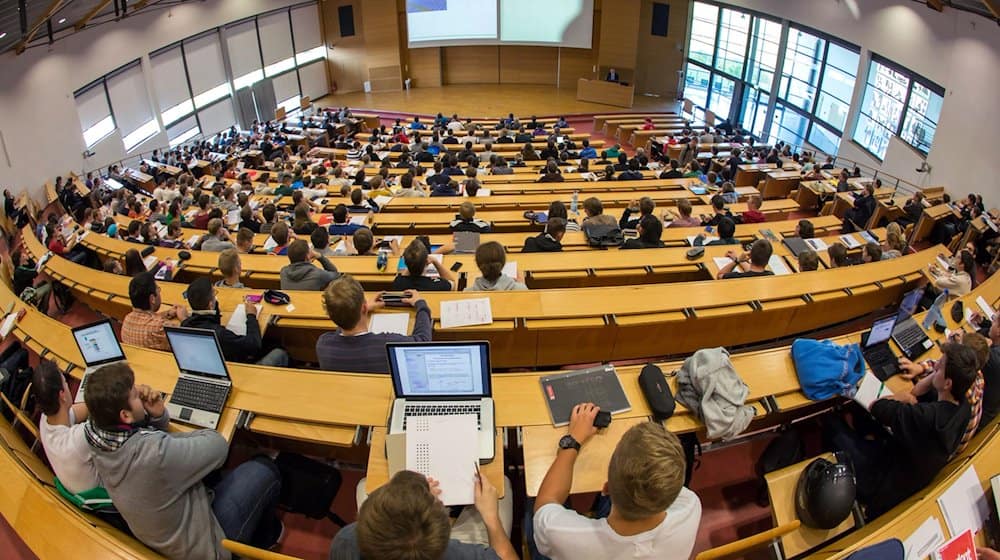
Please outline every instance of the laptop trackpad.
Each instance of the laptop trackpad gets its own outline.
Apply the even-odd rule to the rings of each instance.
[[[180,415],[180,419],[185,421],[190,420],[190,419],[192,415],[192,409],[186,408],[181,408]]]

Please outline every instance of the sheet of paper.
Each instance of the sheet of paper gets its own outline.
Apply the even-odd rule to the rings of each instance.
[[[8,314],[5,318],[3,322],[0,326],[0,337],[5,338],[9,335],[13,328],[16,322],[17,318],[17,312],[13,312]]]
[[[861,246],[861,244],[852,234],[846,234],[839,236],[839,240],[849,249],[853,249]]]
[[[491,299],[487,298],[478,298],[444,301],[440,302],[440,318],[442,328],[452,328],[475,325],[483,325],[492,323]]]
[[[950,534],[957,535],[970,529],[975,533],[981,528],[989,514],[989,508],[986,496],[980,484],[980,479],[974,466],[970,466],[938,499],[938,504],[945,519]]]
[[[714,257],[713,260],[715,265],[717,269],[721,269],[732,262],[732,259],[725,257]]]
[[[947,271],[949,269],[950,265],[947,261],[940,256],[936,256],[936,261],[938,265],[943,271]]]
[[[945,543],[945,538],[938,520],[933,517],[929,517],[921,526],[904,541],[905,560],[925,560],[939,547]]]
[[[276,242],[273,238],[269,236],[265,242],[263,248],[266,251],[270,251],[274,248],[278,246]]]
[[[402,246],[403,239],[403,235],[388,235],[383,237],[384,242],[385,241],[390,242],[394,240],[396,241],[398,245]]]
[[[716,241],[720,238],[712,236],[707,236],[703,238],[702,244],[707,245],[711,242]],[[690,246],[695,246],[695,240],[696,236],[689,236],[686,238]]]
[[[191,247],[195,246],[195,245],[198,241],[200,239],[201,235],[193,235],[187,240],[186,244]]]
[[[440,481],[440,500],[445,506],[473,504],[476,467],[479,463],[479,438],[476,417],[472,415],[454,415],[450,416],[416,416],[407,418],[406,439],[406,468]]]
[[[516,279],[518,274],[518,268],[517,261],[508,261],[505,265],[502,270],[502,274],[511,278]]]
[[[823,240],[819,239],[806,239],[805,242],[816,251],[823,251],[827,250],[828,246]]]
[[[355,225],[364,226],[368,217],[366,213],[361,215],[355,215],[350,218],[350,224]]]
[[[347,254],[346,241],[342,239],[332,248],[335,254]]]
[[[791,271],[781,257],[776,255],[772,255],[769,260],[768,267],[775,275],[786,275],[791,274]]]
[[[866,409],[870,408],[873,402],[877,400],[882,394],[887,392],[883,382],[878,379],[873,373],[867,370],[861,381],[853,398],[855,401]]]
[[[379,334],[386,334],[393,333],[406,336],[408,334],[409,319],[410,317],[408,313],[377,313],[372,315],[369,327],[369,332]]]
[[[143,263],[147,270],[149,270],[153,267],[159,263],[158,257],[154,255],[150,255],[142,259]]]
[[[241,220],[240,209],[230,211],[227,215],[227,219],[226,223],[229,225],[234,225],[240,223]]]
[[[481,197],[489,196],[493,193],[490,189],[484,188],[480,188],[477,192],[476,196]]]
[[[247,316],[245,304],[241,303],[234,310],[229,320],[226,325],[226,328],[239,336],[245,336],[247,329],[246,324]]]
[[[983,317],[987,319],[992,319],[994,312],[992,308],[982,296],[979,296],[976,298],[976,302],[980,309]]]
[[[382,195],[374,197],[374,201],[380,208],[384,207],[387,203],[391,201],[393,197],[389,196]]]

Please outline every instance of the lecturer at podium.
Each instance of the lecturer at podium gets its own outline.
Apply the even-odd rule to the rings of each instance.
[[[606,81],[618,83],[620,80],[619,73],[613,68],[609,68],[609,70],[606,77]]]

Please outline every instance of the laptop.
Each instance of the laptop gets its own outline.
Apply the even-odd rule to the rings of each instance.
[[[490,462],[495,456],[495,427],[494,404],[491,391],[491,380],[488,342],[482,341],[464,342],[386,343],[389,365],[395,395],[389,425],[389,434],[406,433],[406,418],[413,416],[475,414],[479,420],[479,457],[481,463]]]
[[[805,251],[811,251],[812,249],[806,242],[805,240],[799,237],[788,237],[783,240],[783,242],[786,246],[793,254],[796,258],[801,253]]]
[[[164,330],[180,373],[179,377],[167,405],[171,419],[204,428],[215,429],[231,389],[231,381],[216,334],[213,330],[165,326]]]
[[[873,324],[871,330],[862,334],[861,347],[862,355],[875,376],[882,382],[899,372],[898,359],[889,345],[889,340],[896,324],[897,316],[892,314],[891,316],[877,320]]]
[[[84,392],[89,375],[101,366],[125,360],[125,356],[113,330],[110,320],[106,319],[98,322],[73,328],[71,332],[82,356],[86,366],[74,403],[84,403]]]
[[[453,234],[454,244],[454,253],[475,253],[480,243],[480,238],[481,234],[479,232],[463,231],[458,231]]]
[[[931,348],[933,344],[919,324],[912,317],[918,306],[923,295],[923,288],[916,288],[905,294],[899,306],[896,323],[892,335],[892,339],[906,357],[912,361]]]

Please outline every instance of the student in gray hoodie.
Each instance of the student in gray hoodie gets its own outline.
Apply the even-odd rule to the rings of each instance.
[[[136,537],[165,557],[181,559],[229,559],[232,555],[221,546],[221,539],[226,538],[266,548],[275,545],[281,532],[281,523],[274,514],[281,487],[280,473],[271,460],[261,457],[246,462],[222,477],[210,492],[202,480],[224,465],[228,452],[227,441],[215,430],[197,430],[186,433],[168,433],[169,417],[161,393],[145,385],[135,385],[133,371],[125,362],[119,362],[101,367],[89,376],[85,400],[91,416],[84,429],[98,475],[114,504]]]
[[[502,245],[497,242],[488,242],[482,244],[477,248],[475,256],[477,265],[483,275],[475,279],[472,285],[466,288],[465,291],[494,291],[527,290],[527,285],[501,273],[506,263],[505,251]]]
[[[281,290],[303,290],[316,291],[323,290],[329,282],[341,276],[335,266],[324,256],[315,254],[310,248],[307,242],[303,240],[296,240],[289,247],[287,253],[290,263],[280,270]],[[313,259],[317,259],[323,268],[318,268],[311,263]]]

